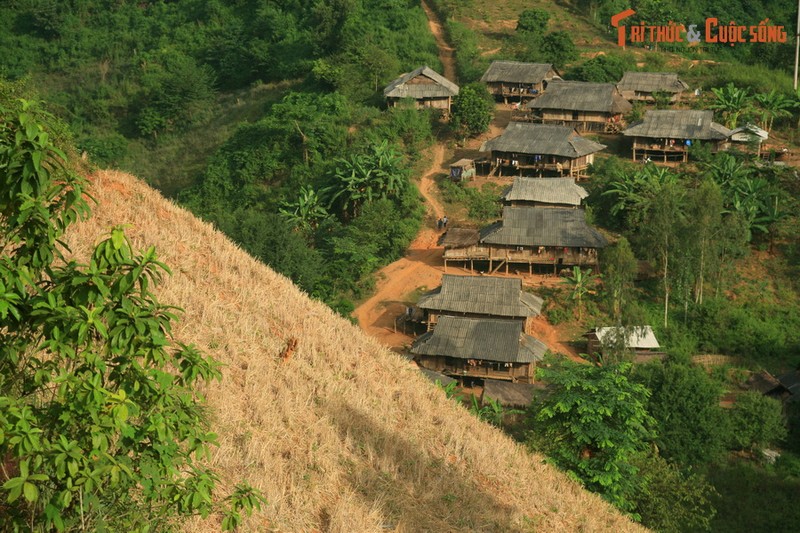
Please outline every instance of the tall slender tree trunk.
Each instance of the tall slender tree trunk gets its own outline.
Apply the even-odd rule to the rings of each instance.
[[[668,242],[669,241],[665,240],[665,244],[663,264],[663,279],[665,295],[664,308],[664,327],[667,328],[668,326],[668,313],[670,292],[668,280],[669,254]]]

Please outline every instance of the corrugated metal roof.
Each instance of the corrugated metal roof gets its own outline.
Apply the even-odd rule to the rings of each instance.
[[[536,155],[555,155],[572,159],[597,152],[605,148],[603,145],[582,137],[572,128],[568,126],[522,122],[510,122],[504,131],[500,136],[485,142],[481,147],[480,151],[497,151]]]
[[[385,97],[400,98],[414,98],[416,99],[455,96],[459,93],[459,87],[454,83],[448,80],[428,67],[424,65],[409,73],[403,75],[391,82],[384,90]],[[424,76],[434,81],[436,83],[408,83],[419,76]]]
[[[646,112],[643,120],[629,127],[623,132],[625,136],[635,137],[684,139],[715,140],[724,140],[731,135],[732,131],[717,123],[713,122],[713,112],[709,110],[651,110]]]
[[[582,111],[608,113],[626,113],[632,109],[632,105],[622,97],[615,85],[610,83],[597,83],[553,80],[542,95],[527,104],[528,109],[568,110],[573,111]]]
[[[444,274],[442,280],[442,285],[420,299],[417,305],[421,309],[486,315],[500,317],[526,317],[539,315],[544,301],[538,296],[523,291],[521,279],[515,278],[503,278],[487,276],[459,276]]]
[[[500,82],[535,84],[543,81],[552,69],[552,64],[532,63],[528,63],[512,61],[492,61],[489,67],[479,81],[487,83]]]
[[[506,206],[503,210],[503,221],[482,229],[480,243],[497,244],[513,246],[541,246],[587,248],[604,248],[608,241],[595,229],[586,223],[584,211],[580,209],[562,208],[520,207]]]
[[[660,347],[653,330],[651,326],[635,326],[631,327],[603,327],[597,328],[595,332],[600,342],[604,344],[608,341],[611,342],[615,335],[621,335],[624,330],[627,334],[625,342],[627,348],[656,349]]]
[[[625,72],[621,80],[617,86],[620,91],[632,91],[648,93],[661,92],[676,93],[689,89],[688,85],[679,79],[677,73],[661,72]]]
[[[501,198],[506,202],[517,201],[524,201],[554,204],[580,205],[582,200],[589,195],[584,188],[576,184],[574,178],[541,178],[515,177],[512,186],[504,192]]]
[[[522,320],[504,319],[490,319],[442,316],[433,331],[422,335],[412,344],[411,352],[418,355],[443,356],[464,359],[479,359],[488,361],[505,362],[530,363],[542,360],[548,348],[542,342],[524,333]]]

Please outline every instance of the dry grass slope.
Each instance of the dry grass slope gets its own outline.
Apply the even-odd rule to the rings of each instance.
[[[76,256],[85,259],[90,248],[114,224],[125,223],[137,248],[153,243],[174,274],[160,289],[161,300],[186,309],[173,334],[182,341],[195,343],[225,364],[224,380],[206,390],[221,444],[212,458],[226,488],[243,477],[265,492],[270,505],[247,521],[244,530],[360,532],[381,531],[631,531],[640,529],[599,499],[526,452],[500,432],[476,420],[418,375],[409,363],[385,349],[319,303],[310,300],[287,280],[248,256],[218,232],[127,174],[100,171],[92,179],[98,204],[91,219],[72,230],[68,240]],[[196,533],[219,530],[218,517],[202,522],[192,521],[183,527]],[[295,350],[285,350],[291,339],[297,339]]]

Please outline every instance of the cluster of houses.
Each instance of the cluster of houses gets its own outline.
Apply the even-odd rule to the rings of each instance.
[[[627,125],[624,118],[632,109],[632,102],[676,104],[693,94],[675,72],[626,72],[618,83],[595,83],[563,80],[551,64],[493,61],[481,79],[491,94],[507,103],[512,100],[516,109],[511,122],[502,135],[485,143],[480,151],[489,153],[489,174],[508,175],[584,177],[594,155],[606,146],[581,137],[581,133],[620,133],[632,140],[632,160],[659,163],[687,162],[690,146],[703,141],[712,151],[725,150],[735,143],[748,150],[751,145],[760,153],[762,142],[767,139],[767,132],[751,124],[732,130],[714,121],[712,111],[681,109],[647,110],[641,121]],[[412,98],[420,108],[434,108],[449,112],[453,97],[458,94],[459,87],[427,67],[421,67],[391,82],[383,91],[390,106],[405,98]]]
[[[441,286],[423,296],[418,302],[415,314],[427,331],[412,343],[411,352],[418,365],[439,380],[480,381],[484,388],[484,393],[506,405],[528,405],[534,389],[536,364],[543,359],[548,347],[533,335],[533,319],[541,313],[543,301],[540,297],[524,291],[520,279],[485,276],[464,276],[444,274]],[[651,327],[645,326],[633,328],[608,327],[595,329],[587,334],[589,355],[601,359],[607,350],[621,351],[630,355],[634,362],[644,362],[663,355]]]

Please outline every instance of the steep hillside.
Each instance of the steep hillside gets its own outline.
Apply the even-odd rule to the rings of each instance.
[[[93,176],[93,196],[99,201],[90,220],[73,228],[67,240],[76,256],[85,258],[90,246],[114,224],[125,223],[136,246],[154,244],[174,274],[161,288],[162,301],[182,306],[186,311],[174,332],[179,341],[195,343],[224,363],[224,380],[207,391],[220,444],[212,459],[226,486],[244,477],[264,492],[270,504],[245,524],[248,531],[570,531],[631,531],[641,529],[600,500],[512,442],[499,431],[478,421],[424,380],[408,362],[384,348],[321,304],[310,300],[284,278],[246,255],[217,231],[166,200],[134,177],[116,172],[100,172]],[[205,522],[186,524],[186,531],[218,531],[214,517]],[[297,339],[297,349],[284,351],[291,339]]]

